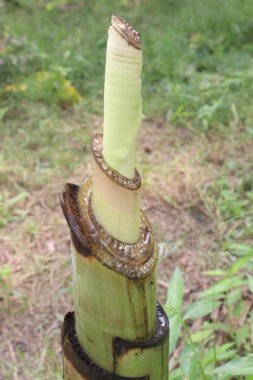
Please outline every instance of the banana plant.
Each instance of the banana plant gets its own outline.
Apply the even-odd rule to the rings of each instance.
[[[111,379],[168,380],[168,342],[169,328],[167,316],[160,304],[156,302],[157,282],[157,248],[150,224],[140,207],[141,178],[135,167],[135,154],[136,138],[141,118],[141,79],[142,55],[140,35],[122,17],[112,16],[107,46],[104,98],[104,122],[103,135],[96,135],[91,138],[92,177],[85,179],[81,185],[66,184],[61,197],[61,205],[70,230],[72,251],[74,302],[74,311],[66,314],[62,330],[63,371],[65,380],[96,380]]]

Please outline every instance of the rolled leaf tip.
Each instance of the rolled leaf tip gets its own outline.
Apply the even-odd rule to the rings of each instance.
[[[119,16],[113,15],[112,14],[111,21],[111,27],[113,28],[120,33],[121,36],[127,40],[129,44],[140,50],[141,48],[141,37],[139,32],[134,29],[133,28],[126,20]]]

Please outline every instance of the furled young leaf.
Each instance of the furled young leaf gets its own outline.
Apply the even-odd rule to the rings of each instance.
[[[182,319],[180,314],[174,314],[169,318],[170,324],[170,328],[169,347],[169,354],[170,354],[174,351],[174,347],[175,348],[180,335],[182,324]]]
[[[219,367],[212,371],[210,372],[213,374],[224,374],[233,376],[253,375],[253,355],[247,355],[249,356],[242,357],[238,359],[235,359]]]
[[[180,311],[183,299],[183,294],[184,282],[183,278],[182,273],[178,267],[177,267],[174,272],[168,287],[167,298],[167,300],[165,306],[167,310],[171,310],[171,314],[173,314],[172,310],[174,310],[174,312],[176,312]]]
[[[190,319],[194,319],[199,318],[206,315],[210,313],[219,307],[220,303],[221,302],[216,301],[203,299],[192,303],[188,308],[184,316],[184,320]]]

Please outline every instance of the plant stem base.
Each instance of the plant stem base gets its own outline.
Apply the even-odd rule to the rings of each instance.
[[[64,380],[91,380],[116,379],[163,380],[168,380],[168,350],[169,326],[167,317],[160,305],[156,305],[157,271],[157,251],[155,241],[150,224],[142,211],[140,211],[138,240],[134,243],[124,242],[116,238],[107,231],[96,217],[93,208],[93,188],[91,179],[86,178],[80,186],[67,183],[60,199],[63,212],[70,228],[71,238],[75,313],[70,313],[66,316],[62,333],[62,340],[64,375]],[[97,168],[122,190],[132,192],[136,187],[135,178],[137,182],[137,189],[140,185],[138,176],[129,181],[104,165],[99,148],[98,142],[95,138],[92,152],[97,164]]]
[[[64,380],[133,380],[133,378],[119,376],[108,372],[98,366],[90,359],[81,346],[78,340],[75,328],[74,312],[68,312],[65,317],[62,329],[62,335],[61,340],[63,356],[63,372]],[[154,336],[147,340],[138,342],[132,342],[124,341],[116,337],[113,344],[114,356],[123,356],[131,350],[139,349],[146,350],[151,349],[157,346],[163,347],[165,357],[168,357],[167,346],[168,348],[168,320],[165,313],[159,304],[157,306],[157,328]],[[135,380],[149,380],[150,376],[148,374],[144,376],[135,378]]]

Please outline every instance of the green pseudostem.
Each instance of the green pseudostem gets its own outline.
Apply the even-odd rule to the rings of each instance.
[[[136,139],[138,130],[140,125],[142,104],[141,99],[141,81],[142,59],[142,51],[132,45],[112,26],[109,29],[109,34],[107,46],[104,97],[104,118],[103,141],[103,157],[107,165],[122,176],[130,179],[134,177],[135,171],[135,161]],[[140,189],[129,191],[122,190],[111,181],[106,181],[106,178],[98,173],[93,166],[93,206],[97,219],[112,236],[126,243],[133,243],[137,240],[139,235],[140,215]]]
[[[135,153],[136,139],[141,117],[141,78],[142,57],[139,34],[122,18],[113,15],[108,37],[106,64],[104,106],[104,135],[94,135],[91,141],[92,163],[92,179],[86,178],[80,187],[72,184],[67,184],[62,196],[61,202],[64,214],[71,230],[74,298],[74,312],[66,315],[62,331],[63,369],[65,380],[168,380],[168,320],[161,306],[156,302],[157,284],[157,248],[150,224],[140,208],[140,199],[141,179],[135,168]]]
[[[142,51],[129,44],[113,27],[110,26],[107,46],[104,93],[104,106],[103,155],[105,160],[110,167],[127,178],[131,179],[134,175],[136,142],[137,133],[140,125],[142,108],[141,91]]]

